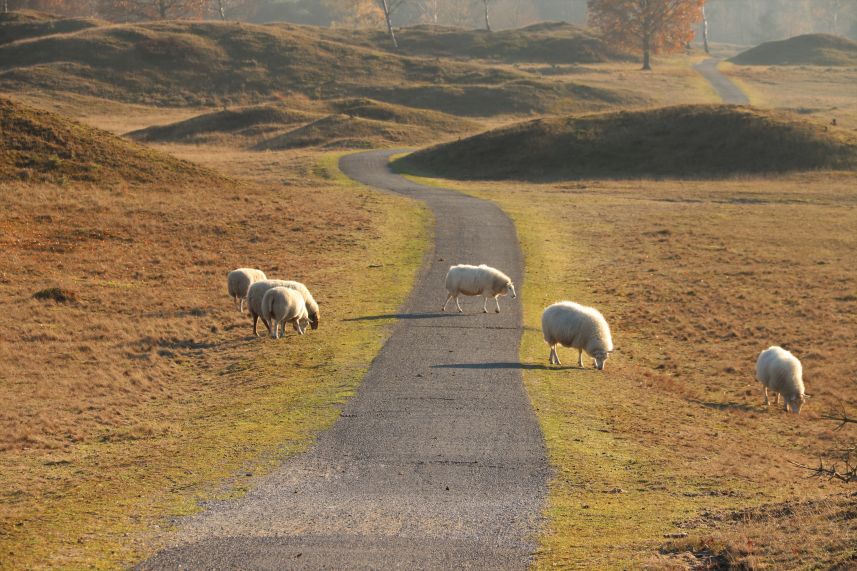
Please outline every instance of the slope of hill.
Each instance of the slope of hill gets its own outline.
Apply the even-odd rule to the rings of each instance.
[[[101,183],[124,182],[136,183],[177,182],[212,179],[221,177],[201,167],[122,139],[104,131],[84,126],[55,114],[26,107],[0,97],[0,181],[18,180],[63,183],[70,180]]]
[[[420,144],[450,134],[477,131],[481,125],[472,121],[438,112],[395,105],[364,98],[338,100],[318,107],[322,111],[335,111],[332,115],[295,110],[279,105],[262,105],[203,114],[180,122],[138,130],[127,134],[134,139],[154,142],[221,143],[227,140],[236,144],[262,149],[277,149],[314,146],[345,148],[365,148],[393,143]]]
[[[431,109],[443,109],[458,115],[486,115],[483,97],[492,97],[493,112],[514,113],[523,111],[548,112],[568,103],[590,110],[602,108],[609,101],[626,97],[616,92],[538,79],[519,71],[463,62],[403,56],[331,40],[332,32],[292,25],[256,25],[228,22],[161,22],[98,27],[67,34],[47,36],[0,46],[0,91],[39,90],[50,92],[70,92],[127,102],[172,106],[261,103],[283,93],[297,93],[317,100],[364,96]]]
[[[843,37],[827,34],[806,34],[779,41],[766,42],[732,57],[729,61],[742,65],[805,65],[828,66],[857,66],[857,42]]]
[[[424,25],[403,28],[396,33],[400,44],[399,53],[437,57],[472,58],[513,63],[523,62],[557,64],[590,63],[633,59],[630,55],[606,44],[599,38],[587,30],[564,22],[548,22],[517,29],[492,32],[451,27]],[[341,32],[340,37],[360,45],[390,51],[392,47],[388,34],[371,29],[351,32]]]
[[[467,139],[422,150],[398,161],[398,167],[411,172],[423,172],[461,179],[554,179],[588,177],[682,176],[686,177],[721,176],[739,173],[762,173],[783,171],[857,168],[857,139],[843,131],[828,132],[826,128],[803,121],[789,114],[725,106],[706,106],[698,105],[531,121],[487,132]]]
[[[221,142],[226,138],[251,141],[294,126],[308,123],[318,118],[319,114],[291,109],[275,105],[259,105],[236,109],[230,109],[199,115],[189,119],[165,125],[158,125],[134,131],[127,134],[132,139],[151,142],[170,142],[193,143]]]
[[[48,35],[73,32],[105,24],[105,22],[92,18],[70,18],[58,19],[50,15],[26,10],[16,12],[0,13],[0,45],[24,39],[34,38]]]

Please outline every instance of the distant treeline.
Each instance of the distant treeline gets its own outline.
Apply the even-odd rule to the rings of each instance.
[[[92,16],[117,21],[187,18],[220,18],[262,22],[283,21],[324,26],[384,27],[382,0],[0,0],[3,10],[29,9],[67,16]],[[857,39],[857,0],[708,0],[706,7],[712,41],[747,45],[813,32],[832,33]],[[494,29],[514,28],[546,20],[561,20],[582,25],[587,24],[587,0],[386,0],[395,26],[430,24],[475,28],[484,27],[486,4],[491,13],[491,24]]]

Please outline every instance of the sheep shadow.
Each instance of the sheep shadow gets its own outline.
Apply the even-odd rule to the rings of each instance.
[[[557,371],[566,371],[570,370],[579,371],[587,371],[595,369],[582,369],[575,366],[556,366],[530,363],[510,362],[490,362],[488,363],[456,363],[450,364],[432,365],[431,368],[442,369],[474,369],[478,370],[505,369],[528,370]]]
[[[346,322],[372,321],[377,320],[398,319],[411,320],[426,319],[446,317],[459,317],[464,314],[435,312],[433,313],[407,313],[385,314],[373,315],[342,319]]]
[[[694,403],[706,408],[723,411],[728,410],[739,410],[745,412],[758,412],[761,408],[756,405],[752,405],[744,403],[732,402],[718,402],[693,400]]]

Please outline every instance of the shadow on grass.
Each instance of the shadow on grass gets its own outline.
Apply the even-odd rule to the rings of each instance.
[[[475,369],[479,370],[492,369],[507,369],[564,371],[568,370],[585,371],[595,370],[593,369],[581,369],[575,366],[554,366],[539,364],[512,362],[491,362],[487,363],[461,363],[437,365],[432,365],[431,368],[448,369]]]
[[[373,315],[344,319],[343,321],[349,322],[360,321],[366,321],[390,319],[425,319],[445,317],[458,317],[464,314],[450,313],[443,313],[438,312],[434,313],[410,313],[388,314]]]
[[[712,402],[698,401],[699,400],[693,402],[706,408],[721,410],[740,410],[746,412],[757,412],[760,410],[758,406],[754,405],[749,405],[744,403],[730,402]]]

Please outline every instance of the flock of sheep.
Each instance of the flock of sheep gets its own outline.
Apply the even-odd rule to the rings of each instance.
[[[240,268],[230,272],[227,276],[227,290],[239,310],[243,312],[245,304],[253,321],[253,334],[257,335],[257,324],[260,317],[274,340],[280,338],[279,329],[285,334],[287,323],[291,323],[293,327],[299,334],[304,335],[308,324],[313,330],[318,328],[320,314],[318,305],[307,287],[300,282],[285,280],[269,280],[261,270],[248,268]]]
[[[304,334],[308,323],[314,329],[318,328],[319,314],[318,305],[305,285],[295,281],[269,280],[261,270],[240,268],[228,273],[227,279],[228,292],[242,313],[245,303],[253,321],[253,333],[257,336],[257,322],[260,317],[273,338],[278,340],[280,327],[285,335],[286,323],[291,323],[298,334]],[[547,306],[542,315],[542,333],[550,349],[549,364],[561,365],[557,351],[557,345],[578,350],[578,366],[583,367],[583,353],[590,355],[597,370],[603,370],[606,360],[614,350],[610,329],[605,317],[596,309],[568,301],[563,301]],[[788,351],[778,346],[773,346],[760,353],[756,365],[756,378],[763,386],[766,406],[770,404],[768,390],[775,394],[777,404],[782,395],[785,410],[799,414],[802,406],[808,396],[805,392],[800,361]],[[468,265],[451,266],[446,276],[445,285],[448,293],[442,312],[453,298],[459,312],[463,312],[459,302],[459,296],[480,296],[484,297],[483,312],[488,313],[487,303],[490,297],[496,302],[496,314],[500,312],[499,297],[511,294],[516,299],[516,292],[511,279],[501,271],[483,264],[478,266]]]

